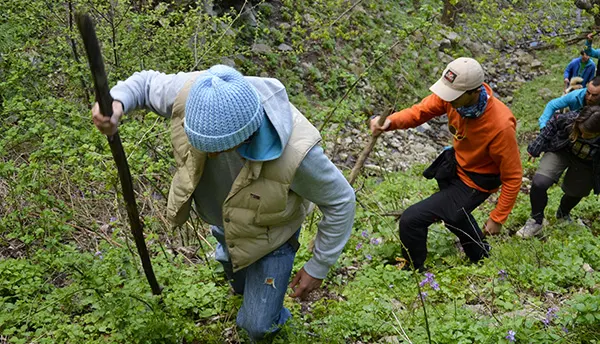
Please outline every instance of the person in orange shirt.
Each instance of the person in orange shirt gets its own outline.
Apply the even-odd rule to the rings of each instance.
[[[499,233],[514,205],[522,182],[522,168],[516,136],[516,120],[509,108],[493,95],[492,89],[484,81],[484,70],[475,59],[462,57],[449,63],[441,77],[430,89],[433,93],[414,106],[391,114],[380,127],[378,117],[372,118],[369,126],[374,136],[384,131],[417,127],[433,118],[447,114],[449,129],[453,136],[453,148],[446,149],[423,174],[428,178],[436,178],[440,190],[429,197],[407,208],[401,216],[399,226],[403,255],[415,269],[423,270],[427,252],[426,242],[429,224],[442,220],[447,228],[458,237],[465,252],[471,261],[476,262],[488,255],[490,247],[471,212],[501,187],[501,192],[495,208],[490,214],[484,226],[484,232],[491,235]]]

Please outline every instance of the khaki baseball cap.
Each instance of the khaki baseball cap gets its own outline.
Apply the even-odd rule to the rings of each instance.
[[[471,58],[461,57],[449,63],[443,73],[441,78],[433,85],[429,89],[443,100],[449,102],[456,100],[459,97],[465,92],[474,89],[483,84],[484,80],[484,72],[482,66],[476,60]]]

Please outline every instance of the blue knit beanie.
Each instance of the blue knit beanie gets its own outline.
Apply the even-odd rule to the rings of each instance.
[[[239,72],[232,68],[224,65],[215,65],[197,79],[191,88],[186,101],[184,129],[192,146],[201,151],[210,153],[226,151],[238,145],[250,137],[260,126],[264,117],[264,112],[261,104],[260,97],[255,89]]]

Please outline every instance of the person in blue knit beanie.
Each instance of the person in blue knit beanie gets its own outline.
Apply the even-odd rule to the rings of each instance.
[[[331,267],[337,260],[350,235],[355,211],[355,195],[350,185],[325,154],[319,143],[321,139],[319,132],[289,100],[285,87],[277,79],[244,76],[230,66],[216,65],[205,71],[188,73],[166,74],[150,70],[137,72],[111,89],[114,114],[109,120],[101,114],[97,103],[91,111],[95,126],[105,135],[115,135],[122,115],[138,108],[145,108],[170,119],[172,141],[177,168],[172,182],[166,211],[168,219],[174,227],[185,225],[193,205],[201,219],[211,225],[211,231],[218,241],[214,257],[223,265],[225,273],[235,293],[243,294],[243,302],[236,319],[237,325],[246,330],[252,341],[273,336],[292,315],[282,304],[289,286],[291,297],[305,298],[311,291],[319,287]],[[290,281],[301,226],[313,204],[317,205],[323,214],[314,243],[313,255]]]

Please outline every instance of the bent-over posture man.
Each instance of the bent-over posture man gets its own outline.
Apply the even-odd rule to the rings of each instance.
[[[586,88],[575,90],[562,96],[549,101],[538,121],[540,128],[544,128],[549,119],[557,112],[568,107],[570,111],[577,111],[587,105],[600,105],[600,77],[594,77],[586,86]]]
[[[600,106],[585,106],[580,112],[576,111],[553,116],[537,137],[528,147],[528,153],[534,158],[545,152],[534,176],[530,193],[531,211],[531,217],[515,235],[525,238],[541,235],[544,224],[544,211],[548,202],[547,190],[558,181],[566,169],[562,185],[563,194],[556,215],[556,219],[571,221],[570,212],[593,189],[595,194],[600,194]]]
[[[188,221],[193,200],[200,217],[212,226],[212,232],[218,241],[216,259],[220,261],[235,292],[245,295],[237,316],[237,324],[248,332],[252,339],[262,338],[277,331],[292,314],[283,305],[297,248],[299,231],[312,201],[324,214],[319,224],[312,257],[295,276],[290,285],[293,297],[303,297],[319,286],[339,256],[350,235],[355,209],[355,193],[341,173],[325,155],[319,144],[321,138],[319,133],[289,100],[284,86],[277,79],[243,76],[233,68],[217,65],[205,71],[189,73],[165,74],[153,71],[141,71],[112,88],[114,116],[109,120],[101,115],[97,104],[93,107],[93,120],[102,133],[109,135],[115,133],[121,115],[137,108],[145,108],[171,119],[171,135],[177,169],[174,175],[168,198],[167,217],[175,227]]]
[[[427,253],[427,235],[429,225],[442,219],[448,229],[458,237],[467,256],[474,262],[488,256],[489,246],[471,212],[502,185],[502,190],[495,209],[490,214],[483,228],[488,234],[497,234],[514,206],[522,180],[522,170],[516,136],[516,121],[510,110],[494,96],[490,87],[484,83],[484,72],[477,60],[462,57],[451,62],[443,72],[442,76],[430,89],[433,93],[425,98],[418,104],[390,115],[382,127],[378,125],[378,118],[371,119],[371,129],[374,135],[382,131],[415,127],[433,118],[447,114],[449,128],[453,136],[453,148],[444,151],[424,173],[425,177],[437,179],[440,190],[428,198],[407,208],[402,215],[399,226],[404,255],[413,265],[415,269],[423,269]]]

